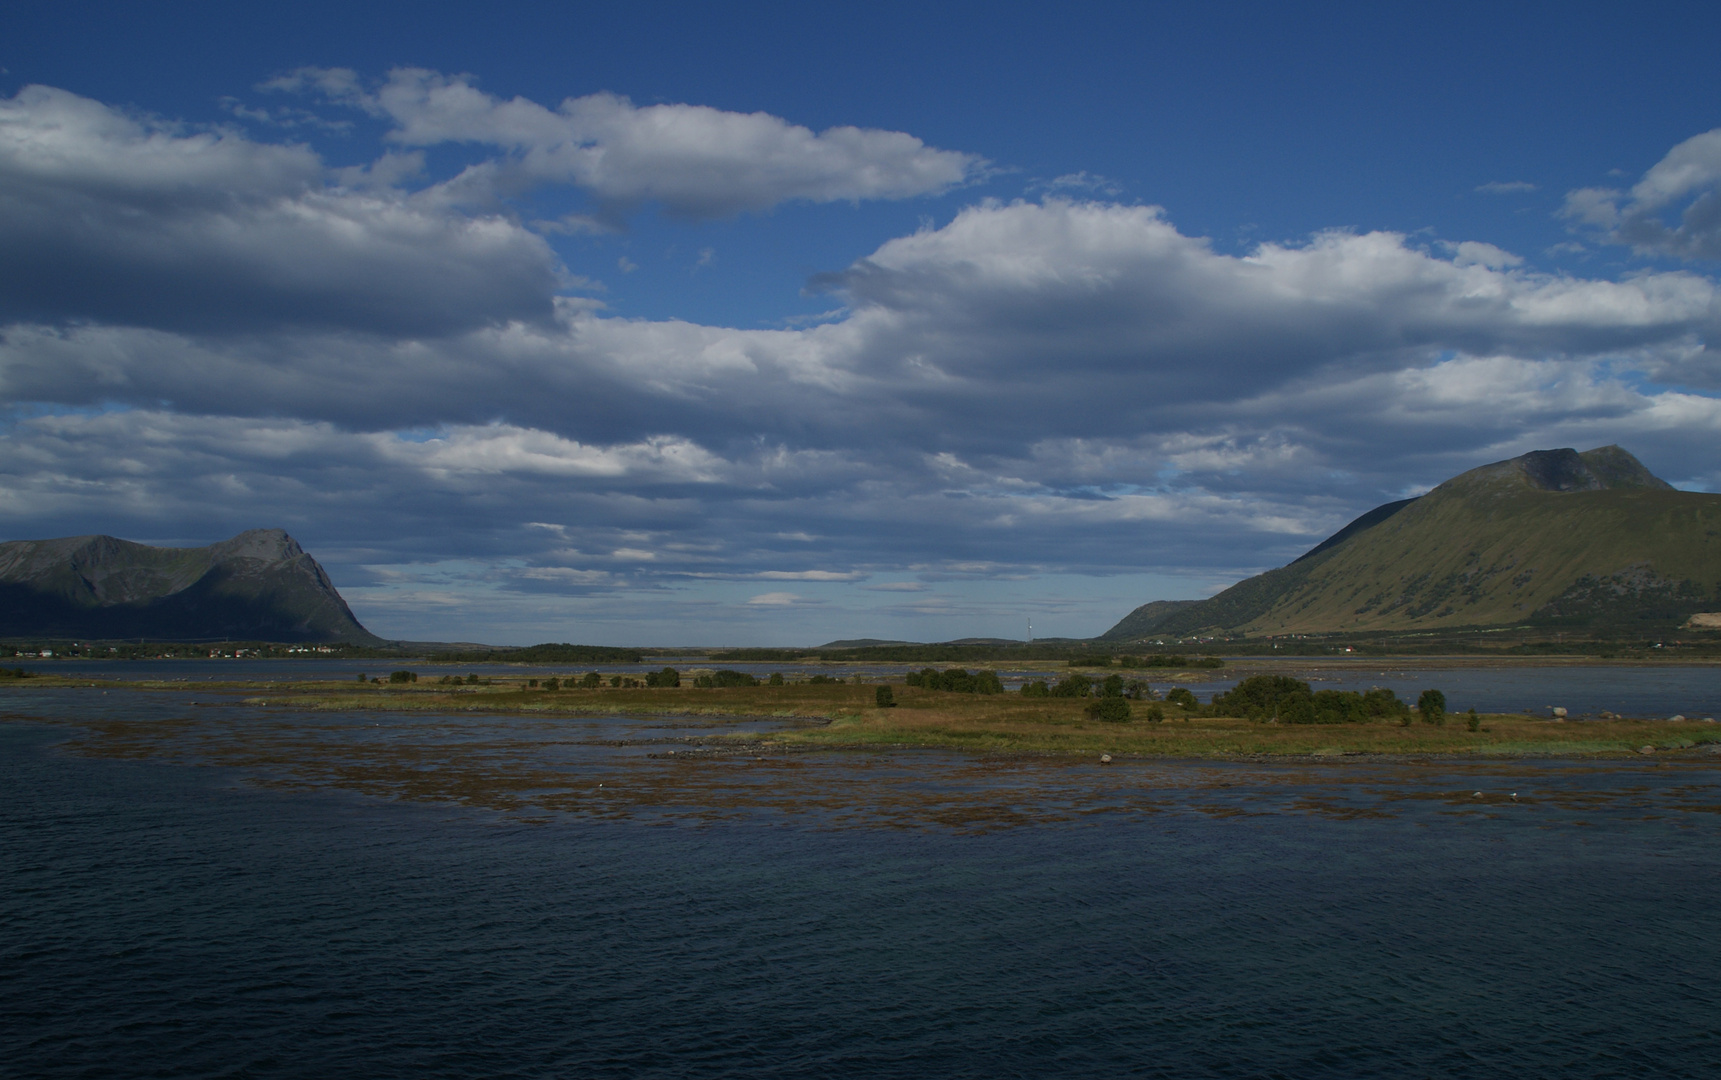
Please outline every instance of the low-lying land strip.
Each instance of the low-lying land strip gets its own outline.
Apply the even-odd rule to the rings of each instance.
[[[1130,701],[1130,719],[1117,721],[1095,717],[1095,697],[1032,696],[1022,693],[961,693],[891,682],[785,681],[784,685],[696,686],[684,678],[679,685],[548,688],[524,677],[469,681],[450,675],[442,679],[375,683],[317,681],[203,682],[156,680],[99,683],[102,689],[195,692],[200,698],[260,708],[326,712],[469,713],[521,714],[545,719],[599,715],[709,718],[714,724],[767,717],[785,721],[777,731],[734,736],[751,745],[763,741],[784,749],[923,747],[994,753],[1117,755],[1187,758],[1251,758],[1259,756],[1430,755],[1480,756],[1611,755],[1721,751],[1721,725],[1695,718],[1679,721],[1616,718],[1570,721],[1516,714],[1446,714],[1440,723],[1418,711],[1348,723],[1288,723],[1215,714],[1212,705],[1191,708],[1168,701]],[[0,679],[0,687],[96,687],[68,673]],[[889,686],[894,705],[881,707],[880,686]]]

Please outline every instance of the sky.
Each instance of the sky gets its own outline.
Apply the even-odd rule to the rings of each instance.
[[[1621,444],[1679,488],[1721,492],[1721,68],[1712,62],[1721,16],[1714,4],[923,4],[445,4],[143,5],[15,0],[0,11],[0,540],[105,533],[156,545],[203,545],[254,527],[284,527],[322,563],[362,623],[389,639],[641,645],[812,645],[837,638],[1092,637],[1147,600],[1199,598],[1295,557],[1373,505],[1418,494],[1460,471],[1536,449]]]

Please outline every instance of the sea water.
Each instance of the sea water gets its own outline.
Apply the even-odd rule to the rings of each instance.
[[[671,797],[553,812],[375,796],[333,771],[314,783],[268,760],[235,766],[209,740],[247,724],[308,756],[338,744],[344,758],[381,761],[408,730],[375,714],[304,719],[189,710],[189,699],[86,691],[11,695],[0,731],[0,1075],[26,1077],[180,1076],[527,1077],[1294,1077],[1701,1076],[1720,1068],[1721,783],[1709,759],[1323,767],[1149,763],[1125,768],[1049,763],[982,769],[955,754],[817,755],[804,762],[671,760],[614,735],[632,721],[592,719],[591,761],[577,731],[510,728],[514,740],[625,788],[632,767],[673,770],[721,815]],[[141,716],[194,725],[198,738],[134,758],[104,757],[79,725]],[[939,809],[977,792],[988,813],[951,816]],[[459,735],[484,754],[489,728]]]

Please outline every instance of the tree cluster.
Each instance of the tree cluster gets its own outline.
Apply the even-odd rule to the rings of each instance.
[[[697,688],[714,688],[753,687],[759,685],[759,679],[751,674],[728,669],[723,669],[707,674],[701,674],[694,677],[693,685]]]
[[[929,667],[916,672],[908,674],[905,681],[908,686],[959,693],[996,694],[1003,692],[1003,685],[995,671],[986,668],[970,674],[966,669],[952,668],[942,672]]]
[[[1213,715],[1238,716],[1257,721],[1277,720],[1282,723],[1313,724],[1363,723],[1388,719],[1410,723],[1411,708],[1390,689],[1377,687],[1366,692],[1331,690],[1313,691],[1308,683],[1287,676],[1261,675],[1245,679],[1227,692],[1215,695],[1210,710]],[[1444,721],[1444,696],[1439,690],[1427,690],[1419,698],[1418,709],[1424,721],[1438,724]]]

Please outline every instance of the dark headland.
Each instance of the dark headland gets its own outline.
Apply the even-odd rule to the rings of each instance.
[[[276,642],[341,642],[367,646],[384,644],[359,623],[320,565],[281,529],[254,529],[210,546],[187,548],[156,547],[101,535],[0,543],[0,637],[172,641],[244,640]]]

